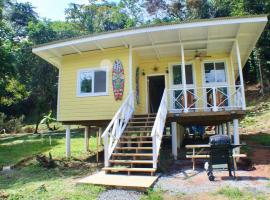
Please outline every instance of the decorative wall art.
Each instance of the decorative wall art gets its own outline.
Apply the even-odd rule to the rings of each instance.
[[[114,96],[116,101],[118,100],[122,100],[123,95],[124,91],[124,71],[122,63],[118,58],[117,61],[116,59],[113,66],[112,79],[113,88]]]
[[[136,100],[137,104],[140,104],[140,100],[139,85],[140,72],[140,68],[138,66],[136,69]]]

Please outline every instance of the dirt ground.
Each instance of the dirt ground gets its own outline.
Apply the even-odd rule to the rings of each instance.
[[[162,175],[155,185],[155,189],[161,189],[162,191],[166,191],[164,195],[164,199],[172,200],[177,199],[183,200],[188,199],[196,199],[209,200],[216,199],[214,200],[224,199],[224,196],[220,195],[214,195],[212,194],[225,187],[237,188],[242,191],[249,191],[255,194],[260,193],[266,194],[266,196],[270,198],[270,147],[261,145],[253,141],[247,141],[248,151],[248,158],[240,158],[238,165],[238,169],[236,172],[236,180],[234,180],[228,176],[228,170],[214,170],[214,174],[216,178],[214,182],[210,182],[206,172],[204,169],[204,163],[208,160],[196,160],[196,168],[194,172],[192,169],[192,164],[191,160],[183,159],[169,163],[164,168]]]

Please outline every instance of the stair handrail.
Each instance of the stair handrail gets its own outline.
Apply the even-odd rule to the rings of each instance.
[[[158,153],[159,153],[161,143],[163,135],[165,125],[168,111],[168,104],[167,91],[165,87],[163,94],[160,104],[152,130],[151,134],[153,147],[153,168],[157,168]]]
[[[101,137],[104,139],[104,157],[105,167],[109,167],[109,160],[117,144],[119,139],[124,131],[128,122],[132,116],[134,112],[134,99],[133,90],[127,97],[112,119],[111,121],[103,133]]]

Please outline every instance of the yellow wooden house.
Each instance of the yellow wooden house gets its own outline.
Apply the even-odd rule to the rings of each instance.
[[[267,16],[254,16],[198,20],[142,27],[84,36],[50,43],[35,47],[33,52],[59,69],[57,120],[66,125],[67,147],[67,156],[70,156],[70,125],[78,124],[86,127],[86,137],[90,126],[100,127],[104,141],[105,167],[106,171],[148,172],[152,174],[156,171],[159,152],[165,127],[170,127],[172,139],[172,154],[177,160],[177,148],[180,147],[183,135],[183,127],[192,125],[215,126],[216,134],[229,134],[233,132],[233,142],[239,145],[238,120],[244,116],[246,108],[244,83],[242,69],[267,23]],[[123,66],[123,97],[117,100],[113,88],[114,72],[117,63]],[[114,168],[114,165],[128,165],[128,167],[120,167]],[[229,131],[232,123],[233,130]]]

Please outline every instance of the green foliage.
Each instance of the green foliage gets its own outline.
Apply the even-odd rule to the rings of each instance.
[[[265,200],[267,199],[265,195],[261,193],[254,193],[254,194],[249,191],[241,191],[240,189],[233,187],[222,187],[217,193],[217,194],[222,195],[226,197],[230,200],[248,200],[252,199],[257,200]]]
[[[49,114],[48,114],[42,117],[44,118],[39,122],[42,124],[46,124],[48,129],[51,130],[53,130],[50,126],[51,123],[56,122],[56,120],[53,116],[52,118],[52,111],[50,111]]]
[[[254,141],[259,144],[267,146],[270,146],[270,134],[265,133],[262,133],[258,134],[253,134],[253,135],[251,134],[246,137],[246,140]]]
[[[18,117],[20,118],[15,118],[13,117],[9,119],[7,117],[4,113],[0,113],[0,133],[16,133],[20,132],[22,128],[22,124],[24,117],[25,116]]]
[[[53,158],[58,159],[66,159],[65,148],[65,133],[52,133],[50,134],[44,134],[40,135],[36,134],[32,135],[21,135],[7,136],[3,138],[0,138],[0,166],[4,165],[10,165],[18,163],[21,160],[25,158],[34,156],[34,155],[42,153],[48,156],[49,152],[52,154]],[[92,153],[84,153],[84,133],[80,130],[76,130],[71,132],[71,143],[72,155],[78,159],[84,159],[88,157]],[[96,137],[91,137],[89,141],[90,151],[91,149],[93,153],[96,149]],[[49,142],[51,137],[51,143]]]
[[[125,13],[121,11],[121,7],[116,6],[118,4],[105,2],[99,3],[90,2],[89,5],[82,5],[71,3],[66,10],[66,17],[67,21],[77,25],[80,29],[80,30],[91,33],[95,33],[100,32],[109,31],[126,28],[130,27],[135,25],[134,21]]]
[[[238,188],[237,188],[226,187],[222,188],[218,191],[218,195],[219,194],[223,195],[232,200],[242,199],[244,195],[243,192],[238,189]]]
[[[18,169],[0,176],[0,196],[2,191],[4,193],[8,196],[7,200],[13,200],[46,199],[50,200],[59,199],[69,199],[71,200],[88,199],[92,200],[97,199],[98,195],[105,190],[104,188],[99,186],[89,185],[75,184],[74,179],[80,178],[87,175],[90,171],[95,169],[83,168],[69,168],[59,169],[59,168],[47,170],[39,166],[35,163],[28,166]]]
[[[141,200],[161,200],[163,199],[162,192],[161,190],[156,190],[150,189],[146,192],[148,193],[142,197]]]

